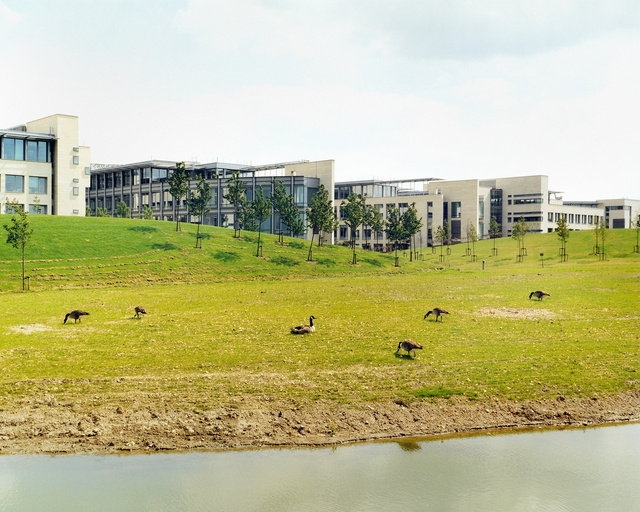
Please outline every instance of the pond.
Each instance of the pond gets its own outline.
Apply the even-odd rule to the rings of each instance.
[[[303,449],[272,449],[218,452],[161,453],[136,455],[0,456],[0,511],[215,511],[402,511],[419,510],[448,511],[587,511],[640,510],[640,423],[618,426],[484,435],[433,440],[410,440],[356,444],[331,448]]]

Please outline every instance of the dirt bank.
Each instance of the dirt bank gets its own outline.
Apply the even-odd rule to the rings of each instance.
[[[109,407],[95,408],[90,413],[76,412],[70,407],[54,403],[26,405],[15,411],[0,411],[0,454],[110,453],[201,449],[206,450],[285,446],[323,446],[357,441],[415,436],[431,436],[491,429],[505,429],[542,426],[579,426],[640,420],[640,391],[607,398],[589,399],[558,399],[518,403],[501,401],[475,402],[460,398],[407,404],[400,402],[368,404],[357,406],[340,406],[330,403],[243,402],[217,410],[187,412],[138,404],[130,410]]]

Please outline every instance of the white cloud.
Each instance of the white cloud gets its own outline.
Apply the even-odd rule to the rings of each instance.
[[[19,23],[22,18],[21,14],[17,12],[12,10],[2,2],[0,0],[0,29],[4,28],[8,29],[15,28]]]

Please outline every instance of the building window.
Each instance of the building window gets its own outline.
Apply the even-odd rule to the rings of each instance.
[[[29,214],[35,214],[33,215],[39,214],[46,215],[47,213],[47,205],[35,204],[29,204]]]
[[[137,170],[132,170],[133,181],[133,185],[139,185],[140,183],[140,170],[136,169]]]
[[[304,198],[305,200],[304,191],[304,186],[300,185],[296,185],[295,188],[295,203],[299,205],[304,204]]]
[[[106,188],[109,189],[113,188],[113,174],[110,173],[106,175]]]
[[[77,156],[73,156],[73,163],[74,165],[78,165],[79,163],[79,157]]]
[[[146,184],[150,183],[151,171],[151,169],[149,168],[145,168],[143,169],[142,178],[142,184]]]
[[[73,194],[74,196],[78,196],[79,194],[79,187],[73,187]]]
[[[153,209],[159,209],[160,207],[160,192],[153,192],[152,195],[152,205],[151,205]]]
[[[37,161],[38,157],[38,142],[36,141],[27,141],[27,143],[26,160],[31,161]]]
[[[12,175],[6,175],[5,180],[5,192],[24,193],[24,176]]]
[[[553,212],[548,212],[548,220],[549,222],[553,222]]]
[[[145,193],[143,193],[142,196],[142,205],[148,207],[149,205],[149,194]]]
[[[43,177],[37,177],[29,176],[29,194],[47,194],[47,178]]]
[[[17,213],[24,208],[24,204],[18,204],[6,203],[5,206],[5,214],[12,214]]]
[[[123,174],[123,186],[127,187],[131,186],[131,175],[130,171],[124,171]]]
[[[451,218],[460,218],[461,216],[461,202],[451,202]]]
[[[98,174],[98,190],[101,190],[105,188],[105,176],[104,174],[100,174],[99,176]]]
[[[114,187],[119,188],[117,187],[121,187],[122,183],[122,174],[121,172],[117,172],[115,173],[114,174]]]

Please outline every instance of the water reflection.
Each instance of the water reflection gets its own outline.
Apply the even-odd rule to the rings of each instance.
[[[0,456],[0,511],[71,511],[75,510],[198,511],[220,510],[279,511],[405,511],[416,510],[461,511],[530,510],[583,511],[640,510],[640,424],[613,427],[520,434],[480,436],[432,441],[405,440],[383,443],[371,443],[324,449],[278,449],[229,452],[137,455],[131,456]]]

